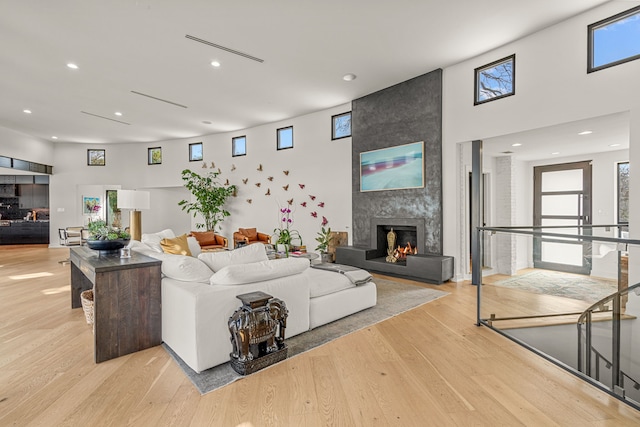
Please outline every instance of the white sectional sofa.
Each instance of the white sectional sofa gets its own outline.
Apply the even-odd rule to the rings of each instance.
[[[170,229],[158,233],[142,235],[142,242],[132,241],[130,247],[135,251],[162,260],[162,339],[192,369],[199,372],[229,361],[229,355],[232,349],[228,327],[228,319],[241,304],[237,295],[255,291],[262,291],[284,301],[289,311],[285,337],[293,336],[375,305],[377,297],[375,282],[371,281],[357,285],[346,275],[310,267],[309,260],[302,258],[292,258],[269,260],[263,244],[255,244],[231,251],[199,253],[198,242],[188,241],[193,256],[165,254],[159,244],[162,238],[175,236]]]

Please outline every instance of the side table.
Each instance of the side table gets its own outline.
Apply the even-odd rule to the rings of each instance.
[[[103,255],[86,247],[70,247],[71,273],[71,308],[81,307],[80,292],[93,288],[94,294],[94,361],[98,363],[161,344],[162,340],[161,327],[161,261],[133,252],[130,258],[120,258],[118,253]]]

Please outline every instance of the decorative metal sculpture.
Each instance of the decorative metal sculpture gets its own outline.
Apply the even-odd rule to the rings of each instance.
[[[386,262],[394,263],[397,262],[397,258],[394,255],[395,247],[397,236],[397,234],[393,231],[393,227],[387,234],[387,241],[388,245],[387,252]]]
[[[232,368],[241,375],[249,374],[286,358],[287,350],[284,340],[288,312],[285,302],[260,291],[237,296],[244,304],[232,314],[228,322],[233,349],[230,355]]]

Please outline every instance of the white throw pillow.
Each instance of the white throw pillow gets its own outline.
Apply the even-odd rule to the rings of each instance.
[[[176,236],[172,229],[166,229],[156,233],[152,233],[142,234],[141,238],[141,242],[145,244],[151,248],[156,252],[163,253],[163,250],[160,241],[165,238],[175,238]]]
[[[282,258],[284,259],[269,260],[247,264],[235,265],[229,265],[223,268],[212,275],[209,281],[211,285],[238,285],[259,282],[298,274],[309,268],[310,264],[308,259],[302,258]]]
[[[187,239],[189,249],[193,257],[197,257],[201,253],[201,249],[200,245],[195,237],[191,236],[188,236]]]
[[[164,276],[177,280],[191,282],[200,282],[207,283],[213,273],[206,264],[196,258],[184,255],[162,254],[155,254],[154,257],[162,261],[161,270]]]
[[[198,258],[207,264],[209,268],[216,272],[229,265],[245,264],[259,262],[269,260],[263,243],[255,243],[230,251],[208,252],[204,252],[197,256]]]

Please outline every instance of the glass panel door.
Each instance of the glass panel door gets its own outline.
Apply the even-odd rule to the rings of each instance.
[[[534,226],[542,226],[541,231],[560,234],[583,235],[591,235],[591,229],[578,227],[591,224],[591,161],[534,167]],[[575,238],[549,236],[544,238],[538,237],[534,238],[534,267],[583,274],[590,274],[591,268],[591,243]],[[543,228],[550,226],[566,226],[566,228]]]

